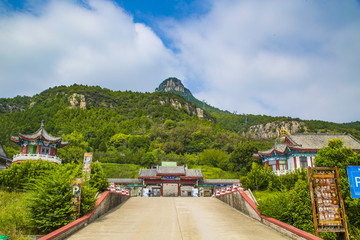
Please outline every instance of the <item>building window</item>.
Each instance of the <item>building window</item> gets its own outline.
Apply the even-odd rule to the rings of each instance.
[[[307,157],[300,157],[300,166],[306,168],[307,168],[308,164],[307,163]]]
[[[50,147],[46,147],[42,146],[41,149],[41,154],[46,155],[50,155]]]
[[[285,160],[279,160],[279,170],[287,170],[288,168],[287,161]]]

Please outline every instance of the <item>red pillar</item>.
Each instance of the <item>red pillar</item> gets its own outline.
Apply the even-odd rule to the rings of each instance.
[[[26,154],[27,154],[27,147],[28,145],[24,146],[22,146],[21,153]]]
[[[41,149],[41,145],[37,145],[37,153],[35,154],[40,154]]]
[[[296,161],[296,157],[293,157],[294,161],[294,169],[298,168],[297,167]]]
[[[161,195],[159,196],[163,196],[163,184],[161,182],[161,189],[160,187],[161,193],[160,191]]]
[[[276,169],[277,171],[280,170],[279,164],[279,160],[276,160]]]
[[[313,164],[312,157],[310,157],[311,167],[313,167]]]
[[[180,184],[178,184],[178,196],[181,196]]]

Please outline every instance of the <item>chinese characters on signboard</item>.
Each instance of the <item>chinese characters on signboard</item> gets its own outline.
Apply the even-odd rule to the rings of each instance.
[[[341,226],[342,224],[341,220],[339,203],[338,199],[337,190],[334,173],[325,172],[327,173],[318,173],[313,175],[314,182],[314,186],[316,202],[317,209],[319,221],[319,226]]]
[[[318,232],[344,232],[347,237],[348,235],[345,211],[344,205],[340,191],[339,186],[339,176],[337,167],[333,168],[317,167],[308,167],[308,179],[310,190],[313,209],[313,214],[315,230],[316,235],[318,236]]]
[[[83,180],[86,181],[90,180],[91,168],[93,153],[86,153],[84,154],[83,167]]]
[[[74,179],[72,179],[70,185],[70,190],[72,194],[72,205],[75,211],[75,213],[73,217],[74,220],[77,219],[80,214],[80,210],[81,192],[81,186],[82,180],[78,178]]]

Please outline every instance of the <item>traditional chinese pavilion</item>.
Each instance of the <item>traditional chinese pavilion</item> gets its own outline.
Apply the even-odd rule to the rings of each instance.
[[[23,134],[21,133],[17,136],[12,136],[11,140],[21,146],[21,153],[13,156],[13,163],[22,161],[31,160],[37,161],[39,159],[56,163],[61,163],[62,160],[57,156],[57,149],[64,147],[69,143],[63,142],[61,137],[53,137],[45,130],[44,125],[44,121],[42,121],[40,128],[35,132],[31,134]]]
[[[261,159],[264,165],[268,166],[273,171],[277,174],[284,174],[290,171],[304,167],[314,167],[314,160],[319,150],[326,146],[329,140],[336,138],[340,139],[344,142],[344,146],[351,148],[353,151],[360,152],[360,141],[349,134],[313,134],[307,133],[305,134],[298,134],[286,135],[284,143],[276,143],[271,149],[264,151],[258,151],[258,153],[254,156]]]

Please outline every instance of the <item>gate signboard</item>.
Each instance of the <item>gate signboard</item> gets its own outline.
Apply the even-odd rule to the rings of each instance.
[[[75,211],[75,214],[73,215],[73,219],[77,219],[80,214],[80,210],[81,192],[81,186],[82,180],[78,178],[74,179],[72,179],[70,185],[70,189],[72,196],[72,204]]]
[[[337,167],[332,168],[326,167],[308,167],[308,180],[310,189],[313,211],[313,217],[316,236],[320,232],[344,232],[347,240],[349,239],[344,205],[339,187],[339,175]]]
[[[352,198],[360,198],[360,166],[348,166],[347,169],[348,176],[350,185],[350,189]]]
[[[93,155],[93,153],[84,153],[83,168],[83,179],[84,181],[88,181],[90,180],[91,168],[92,161]]]

